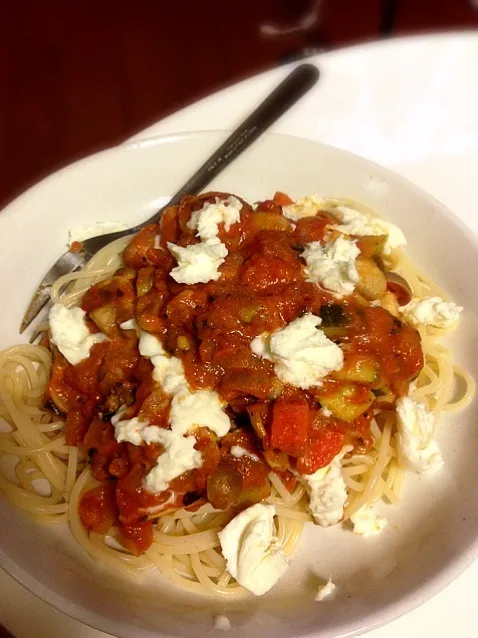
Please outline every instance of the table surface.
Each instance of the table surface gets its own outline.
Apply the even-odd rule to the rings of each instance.
[[[391,168],[416,183],[439,199],[461,218],[473,232],[478,233],[478,216],[475,211],[478,198],[478,181],[475,174],[478,163],[478,84],[475,77],[478,64],[478,32],[399,39],[344,49],[310,58],[319,66],[322,75],[319,83],[301,103],[274,126],[272,131],[321,141],[354,152]],[[415,610],[384,627],[365,634],[369,638],[447,638],[456,628],[456,618],[460,619],[460,638],[475,638],[478,634],[478,618],[473,593],[478,584],[478,561],[436,597]],[[137,135],[137,139],[176,132],[233,128],[272,88],[288,71],[282,67],[236,85],[202,100],[170,116]],[[45,604],[0,570],[0,620],[19,638],[36,637],[100,638],[108,635],[76,622]]]

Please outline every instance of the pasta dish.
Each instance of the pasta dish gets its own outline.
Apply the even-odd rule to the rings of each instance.
[[[319,528],[340,525],[363,537],[388,532],[380,503],[399,504],[406,474],[439,472],[445,462],[434,435],[442,415],[465,408],[473,398],[475,383],[467,372],[455,365],[439,338],[456,327],[462,310],[408,260],[403,231],[357,202],[312,196],[294,201],[282,193],[253,205],[232,194],[211,192],[187,197],[133,237],[113,243],[98,253],[84,270],[61,277],[53,287],[48,323],[40,327],[37,343],[18,345],[0,353],[0,489],[13,503],[46,524],[68,524],[75,538],[96,561],[139,580],[144,569],[157,569],[175,585],[193,592],[228,597],[265,594],[286,572],[305,523]],[[335,588],[331,580],[317,595],[320,601]]]

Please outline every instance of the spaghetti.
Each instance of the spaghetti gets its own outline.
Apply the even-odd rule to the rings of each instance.
[[[93,477],[85,446],[67,444],[68,433],[64,415],[58,416],[45,403],[45,390],[52,375],[52,354],[44,339],[41,345],[19,345],[0,353],[0,416],[5,426],[0,433],[0,488],[15,505],[47,524],[68,524],[75,538],[96,561],[140,581],[143,570],[156,568],[177,586],[192,592],[233,598],[246,595],[246,590],[233,579],[227,570],[218,535],[236,514],[234,509],[220,510],[202,497],[195,508],[176,502],[153,517],[153,542],[139,556],[127,546],[115,523],[105,534],[87,530],[80,515],[82,494],[102,484]],[[399,505],[406,471],[400,464],[397,446],[397,418],[393,405],[385,402],[383,407],[374,409],[366,423],[370,444],[356,445],[353,453],[346,454],[342,461],[342,471],[347,490],[347,500],[343,520],[349,519],[364,506],[372,505],[382,499],[395,505]],[[421,325],[419,329],[423,354],[423,364],[409,395],[423,403],[435,414],[435,425],[441,414],[464,409],[473,399],[475,384],[469,373],[452,363],[450,353],[438,340],[449,331]],[[291,556],[299,540],[304,524],[313,520],[308,510],[308,498],[304,485],[295,479],[295,472],[285,473],[284,454],[273,461],[269,459],[268,478],[269,492],[262,500],[275,507],[277,535],[286,555]],[[77,305],[94,284],[108,281],[124,266],[121,256],[128,241],[121,240],[101,250],[82,271],[61,277],[52,288],[52,301],[69,307]],[[402,251],[397,250],[384,259],[387,269],[399,274],[407,281],[414,297],[422,298],[432,294],[445,298],[443,292],[411,263]],[[277,200],[259,206],[256,212],[267,231],[291,231],[278,216],[281,202]],[[206,200],[204,195],[199,202],[189,199],[179,211],[181,227],[186,228],[180,214],[197,210]],[[363,207],[345,200],[334,200],[320,208],[331,213],[341,203],[365,211]],[[252,211],[242,209],[242,233],[246,233],[244,217],[254,224]],[[233,234],[227,238],[231,254],[242,240]],[[241,311],[246,325],[251,325],[254,307]],[[173,215],[166,214],[161,233],[168,235]],[[317,234],[317,227],[298,222],[299,230]],[[459,398],[451,398],[457,378],[462,389]],[[257,414],[250,410],[251,425],[257,425]],[[231,403],[239,410],[237,400],[231,392]],[[161,263],[156,268],[172,268]]]

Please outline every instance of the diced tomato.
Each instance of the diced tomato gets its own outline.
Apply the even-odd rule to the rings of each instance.
[[[165,248],[167,248],[167,243],[177,243],[179,239],[181,231],[178,218],[178,206],[171,206],[166,209],[161,216],[160,224],[161,232],[161,245]]]
[[[273,406],[272,417],[272,422],[270,432],[270,447],[285,452],[291,456],[298,457],[304,453],[307,447],[308,440],[309,408],[307,401],[291,401],[276,400]]]
[[[333,218],[325,212],[319,212],[315,217],[307,217],[300,219],[296,222],[296,227],[293,234],[293,238],[299,246],[305,246],[306,244],[311,242],[322,241],[326,231],[327,225],[333,223]]]
[[[95,407],[97,403],[96,399],[94,398],[89,400],[79,407],[70,409],[66,416],[65,425],[65,441],[66,445],[78,445],[82,443],[88,430],[89,424],[93,417]]]
[[[70,366],[65,372],[64,379],[69,386],[85,394],[95,394],[98,390],[98,372],[104,360],[105,355],[110,346],[109,342],[95,344],[92,348],[89,357],[83,360],[74,366]]]
[[[114,494],[114,485],[111,483],[105,483],[89,490],[82,494],[79,505],[79,513],[82,523],[86,529],[101,534],[106,534],[116,520],[117,516],[117,512]]]
[[[253,293],[266,295],[279,293],[288,286],[303,280],[302,273],[302,265],[297,255],[288,244],[281,239],[283,232],[273,231],[261,231],[251,247],[252,254],[243,265],[240,276],[240,283]]]
[[[154,249],[156,238],[159,234],[159,224],[150,224],[142,229],[137,235],[135,235],[129,244],[125,249],[123,253],[123,260],[126,265],[137,270],[146,266],[155,265],[149,261],[147,254],[148,250]]]
[[[395,337],[394,351],[399,361],[401,372],[401,379],[408,381],[414,378],[422,368],[424,364],[423,352],[421,344],[421,339],[417,330],[409,326],[403,325]]]
[[[350,424],[350,429],[348,433],[352,440],[356,452],[361,453],[367,453],[371,447],[373,442],[373,438],[371,433],[370,426],[373,414],[372,411],[363,414]]]
[[[127,549],[131,551],[134,555],[138,556],[146,551],[151,545],[153,541],[153,526],[151,521],[128,524],[119,523],[118,528],[120,537],[119,539],[121,544]]]
[[[108,471],[109,475],[113,476],[116,478],[120,478],[124,476],[128,473],[129,469],[129,463],[127,458],[123,457],[117,457],[110,463],[108,467]]]
[[[144,478],[148,471],[143,463],[147,464],[147,447],[151,448],[154,446],[137,446],[129,445],[129,450],[134,449],[143,453],[143,462],[132,467],[128,474],[122,477],[117,481],[116,490],[116,500],[119,512],[119,520],[124,524],[129,525],[137,522],[149,517],[151,513],[161,511],[161,507],[171,498],[174,482],[171,483],[171,489],[158,493],[151,493],[143,489]]]
[[[285,206],[289,205],[293,203],[293,200],[286,194],[280,191],[277,191],[274,195],[273,200],[276,205],[281,206]]]
[[[123,453],[125,460],[124,444],[119,443],[115,440],[113,425],[96,417],[91,423],[84,438],[83,445],[90,456],[93,474],[97,480],[105,480],[108,476],[108,466]],[[115,476],[120,476],[115,472],[110,472]]]
[[[82,242],[74,241],[73,241],[70,246],[70,252],[75,253],[79,253],[83,249],[83,245]]]
[[[345,434],[343,429],[332,426],[318,430],[310,441],[308,449],[297,461],[296,468],[300,474],[311,474],[330,463],[333,459],[341,450],[345,442]]]
[[[89,313],[96,309],[102,308],[106,306],[113,306],[117,309],[119,321],[124,321],[130,319],[133,315],[133,306],[135,298],[135,292],[133,284],[128,278],[121,276],[116,276],[98,283],[92,286],[85,294],[82,301],[82,309]]]
[[[214,436],[205,428],[199,428],[195,433],[197,441],[194,448],[201,452],[202,458],[202,466],[196,470],[195,475],[198,490],[207,488],[206,487],[207,478],[212,474],[219,464],[220,460],[220,453],[219,448]]]

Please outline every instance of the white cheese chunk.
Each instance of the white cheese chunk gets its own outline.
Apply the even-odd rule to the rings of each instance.
[[[325,207],[327,201],[322,198],[312,195],[297,200],[293,203],[282,207],[282,213],[284,217],[293,221],[297,221],[304,217],[310,217],[314,216]]]
[[[350,449],[347,447],[334,457],[330,464],[309,475],[301,475],[301,479],[304,483],[309,496],[309,503],[308,508],[316,523],[322,527],[326,527],[337,524],[342,520],[347,499],[347,491],[345,481],[343,475],[341,462],[344,455]]]
[[[207,427],[219,437],[223,437],[229,432],[231,425],[230,418],[225,414],[224,409],[226,404],[220,400],[217,392],[205,389],[192,392],[187,389],[184,389],[173,397],[170,412],[170,422],[173,429],[184,434],[201,427]]]
[[[214,620],[214,629],[221,631],[230,631],[231,627],[231,623],[228,617],[224,615],[220,615],[216,616]]]
[[[377,514],[372,506],[363,506],[354,514],[350,518],[353,525],[353,531],[355,534],[367,537],[379,534],[384,530],[387,525],[387,520]]]
[[[152,492],[164,491],[171,480],[190,470],[200,467],[202,463],[201,453],[194,448],[196,438],[190,434],[199,427],[207,427],[219,437],[225,436],[231,427],[230,419],[224,411],[225,404],[221,401],[218,394],[211,390],[200,390],[194,393],[189,389],[182,362],[179,358],[168,355],[158,337],[147,332],[140,331],[139,350],[141,355],[150,359],[154,367],[153,378],[163,389],[168,394],[172,395],[169,418],[170,430],[146,423],[135,429],[138,424],[131,420],[130,425],[121,420],[116,426],[118,434],[124,439],[139,445],[143,441],[148,444],[159,443],[164,447],[164,451],[158,458],[155,466],[145,478],[145,488]]]
[[[159,383],[167,394],[175,394],[180,392],[187,388],[187,381],[184,372],[184,368],[181,360],[176,357],[162,355],[158,355],[150,358],[154,366],[153,375],[153,379]]]
[[[314,600],[318,602],[322,602],[327,598],[331,596],[336,588],[336,585],[332,581],[331,577],[330,575],[326,585],[319,586],[318,591],[316,595]]]
[[[139,343],[139,351],[142,356],[150,359],[154,367],[153,374],[153,379],[160,384],[166,393],[171,394],[175,394],[183,391],[189,387],[184,373],[184,368],[182,362],[179,358],[167,355],[161,342],[155,335],[145,332],[141,332]]]
[[[185,247],[181,247],[168,242],[168,248],[179,264],[169,273],[176,282],[190,285],[198,283],[206,283],[210,281],[217,281],[220,277],[219,267],[223,264],[228,253],[226,246],[217,239],[212,239]]]
[[[343,364],[343,353],[339,346],[327,338],[323,331],[316,328],[321,322],[321,318],[309,313],[297,319],[284,328],[275,331],[269,335],[265,334],[255,338],[251,343],[251,349],[253,353],[262,358],[274,362],[276,375],[283,382],[304,389],[314,386],[320,385],[322,379],[330,372],[342,368]]]
[[[119,324],[119,327],[123,330],[136,330],[138,327],[136,320],[133,318],[131,319],[123,322]]]
[[[193,436],[185,436],[175,431],[152,425],[143,430],[143,439],[148,444],[159,443],[164,447],[164,451],[158,458],[155,465],[145,477],[145,486],[148,491],[155,493],[165,491],[169,486],[170,481],[191,470],[201,467],[202,463],[202,454],[194,448],[197,439]]]
[[[85,322],[86,312],[79,307],[69,308],[57,303],[52,306],[49,313],[49,325],[51,342],[58,347],[59,350],[71,365],[76,365],[88,357],[92,346],[97,343],[107,340],[107,338],[104,334],[100,333],[91,334]]]
[[[447,302],[437,296],[433,297],[426,297],[422,299],[414,298],[406,305],[399,309],[406,321],[415,325],[424,324],[442,328],[446,328],[451,326],[459,320],[463,307],[459,306],[453,302]]]
[[[444,464],[442,456],[437,444],[433,439],[434,429],[434,414],[428,411],[424,403],[416,401],[409,397],[402,397],[397,400],[397,431],[398,459],[401,466],[421,474],[433,473],[441,469]]]
[[[318,283],[324,288],[341,296],[351,294],[359,280],[359,276],[356,266],[356,259],[360,253],[355,240],[349,240],[340,235],[333,241],[323,245],[319,242],[308,243],[301,255],[307,265],[306,269],[307,281]]]
[[[226,200],[221,200],[217,197],[215,202],[207,202],[200,210],[193,212],[190,219],[187,223],[187,227],[192,230],[196,230],[199,237],[204,241],[217,237],[219,230],[219,224],[223,224],[227,233],[232,225],[240,221],[240,213],[242,209],[242,204],[239,199],[233,196],[229,196]]]
[[[124,411],[121,409],[111,418],[111,422],[115,429],[115,437],[118,442],[128,442],[139,447],[143,441],[143,432],[149,425],[149,423],[136,417],[129,419],[120,420]]]
[[[255,454],[246,449],[239,445],[233,445],[230,449],[230,453],[233,457],[238,458],[247,457],[253,460],[259,460],[259,457]]]
[[[227,569],[237,582],[257,596],[262,595],[271,589],[288,568],[288,561],[283,552],[275,531],[274,521],[275,507],[271,505],[256,504],[241,512],[218,534],[223,555],[226,560]]]
[[[165,351],[163,346],[160,340],[154,335],[145,331],[141,331],[140,336],[138,347],[140,355],[147,358],[151,358],[158,355],[164,355]]]
[[[371,216],[360,212],[346,206],[339,206],[330,211],[333,216],[341,223],[330,226],[333,228],[348,235],[357,236],[370,236],[388,235],[384,247],[384,254],[390,254],[393,249],[406,245],[406,239],[401,229],[395,225],[380,218]]]
[[[69,230],[68,235],[68,245],[76,241],[78,242],[82,242],[89,238],[125,230],[128,228],[128,224],[124,222],[112,221],[105,221],[88,225],[80,226]]]

